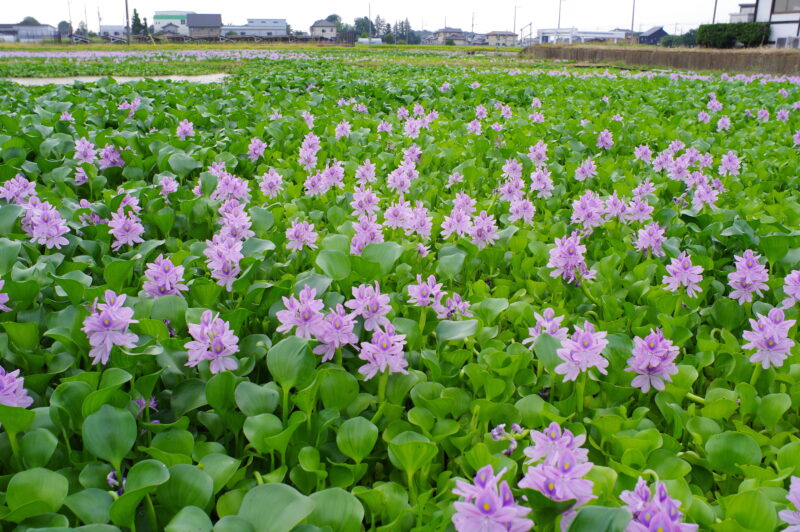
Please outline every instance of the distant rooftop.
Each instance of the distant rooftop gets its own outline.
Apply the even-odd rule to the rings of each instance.
[[[448,27],[444,27],[446,28],[439,29],[434,32],[435,33],[463,33],[462,29],[458,28]]]
[[[327,20],[321,19],[323,20],[318,20],[311,26],[314,27],[336,27],[336,24]]]
[[[222,27],[222,20],[220,14],[195,14],[191,13],[187,15],[187,26],[196,28],[211,27]]]
[[[502,36],[517,36],[517,34],[513,32],[507,31],[493,31],[488,33],[485,35]]]

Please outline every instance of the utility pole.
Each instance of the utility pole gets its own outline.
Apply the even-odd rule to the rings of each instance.
[[[474,33],[474,19],[475,13],[473,10],[472,14],[471,31],[471,33],[475,34]]]
[[[516,17],[518,5],[517,7],[515,4],[514,9],[514,13],[513,22],[512,33],[516,33]]]
[[[369,49],[371,45],[372,35],[372,31],[371,10],[371,3],[368,3],[368,49]]]
[[[634,24],[635,16],[636,0],[633,0],[632,16],[631,21],[631,42],[635,44],[638,42],[638,38],[635,34],[635,28]]]
[[[712,20],[712,24],[715,23],[717,10],[717,6],[718,0],[715,0],[714,5],[714,10]]]
[[[126,30],[127,44],[130,45],[131,43],[131,32],[129,16],[129,11],[128,0],[125,0],[125,8],[126,26]]]
[[[559,4],[558,15],[558,29],[562,28],[561,27],[561,12],[562,4],[563,0],[558,0]]]
[[[67,0],[68,12],[69,21],[70,29],[70,35],[71,37],[74,32],[74,30],[72,22],[71,11],[71,4],[70,0]]]

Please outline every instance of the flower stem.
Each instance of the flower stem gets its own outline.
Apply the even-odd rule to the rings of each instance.
[[[705,405],[705,399],[694,394],[690,392],[686,394],[686,397],[692,401],[702,405]]]
[[[372,419],[372,423],[375,423],[379,420],[383,413],[386,403],[385,401],[386,389],[389,377],[389,371],[385,371],[379,376],[378,389],[378,401],[379,405],[378,409]]]
[[[601,307],[600,303],[597,300],[590,292],[586,283],[583,279],[580,283],[582,289],[585,295],[599,308]]]
[[[682,293],[678,295],[678,296],[675,308],[673,313],[673,317],[677,316],[681,308],[681,307],[683,300],[683,295]]]
[[[343,362],[342,357],[342,353],[341,348],[337,348],[335,352],[335,361],[336,365],[341,366]]]
[[[576,386],[576,392],[577,408],[578,414],[582,414],[585,400],[584,396],[587,374],[586,372],[582,372],[577,381]]]
[[[750,384],[754,387],[756,386],[757,382],[761,375],[763,370],[762,369],[762,365],[757,363],[753,372],[750,380]]]

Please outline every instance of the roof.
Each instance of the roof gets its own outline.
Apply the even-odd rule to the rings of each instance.
[[[462,29],[458,28],[446,27],[437,30],[433,33],[463,33]]]
[[[310,27],[336,27],[336,24],[327,20],[322,19],[324,20],[318,20]]]
[[[488,36],[517,36],[517,34],[513,32],[507,31],[493,31],[486,34]]]
[[[662,26],[656,26],[658,27],[653,27],[649,29],[640,35],[640,37],[647,37],[657,33],[660,31],[664,31]]]
[[[221,27],[222,23],[221,14],[195,14],[191,13],[186,15],[187,21],[187,26],[196,28],[209,27]]]

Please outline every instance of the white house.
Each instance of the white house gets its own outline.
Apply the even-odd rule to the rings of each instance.
[[[237,35],[246,36],[271,37],[274,36],[286,36],[288,27],[286,19],[249,19],[245,25],[222,25],[222,34],[227,35],[232,32]]]
[[[456,45],[462,46],[467,45],[467,35],[459,28],[445,27],[435,31],[433,35],[435,40],[434,44],[443,45],[447,44],[448,41],[452,41]]]
[[[189,36],[189,27],[187,23],[187,18],[189,14],[194,14],[194,11],[156,11],[153,20],[154,32],[159,33],[163,32],[168,24],[174,24],[177,28],[177,33],[183,35]]]
[[[729,18],[729,23],[749,22],[753,22],[755,18],[755,11],[756,3],[740,3],[739,6],[739,12],[735,13],[730,13]]]
[[[567,43],[571,44],[575,42],[581,43],[595,41],[605,41],[616,42],[627,39],[625,30],[601,31],[581,31],[576,28],[551,28],[537,30],[538,39],[539,43],[546,44]]]
[[[54,39],[59,34],[56,28],[48,24],[0,24],[0,41],[7,42],[40,42],[47,39]]]
[[[489,46],[499,47],[510,46],[515,46],[517,42],[517,34],[509,31],[493,31],[486,34]]]
[[[771,31],[769,42],[785,46],[790,42],[796,46],[797,38],[800,37],[800,0],[756,0],[755,7],[755,22],[766,22],[770,23]]]
[[[337,31],[336,24],[327,20],[317,20],[310,28],[310,33],[311,37],[314,37],[330,39],[335,39],[337,35]]]

